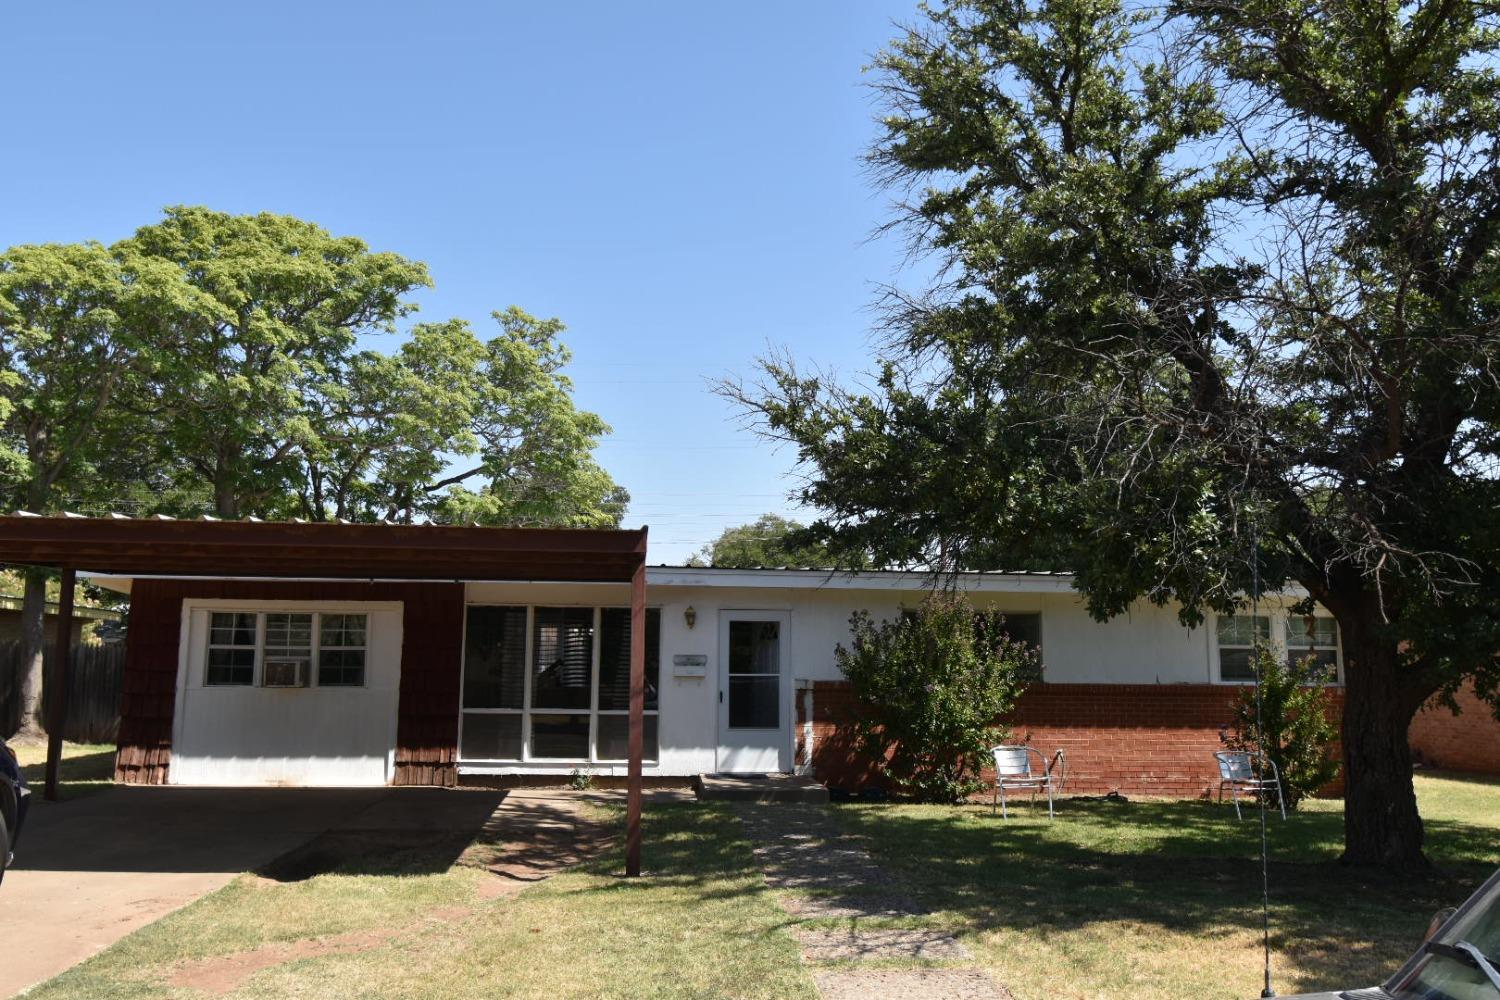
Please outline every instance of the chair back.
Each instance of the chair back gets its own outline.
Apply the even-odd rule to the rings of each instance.
[[[1252,755],[1247,752],[1226,752],[1215,752],[1220,774],[1221,781],[1246,781],[1255,780],[1256,776],[1252,762]]]
[[[997,746],[992,749],[997,775],[1001,777],[1030,777],[1032,773],[1031,757],[1033,753],[1029,747],[1021,746]]]

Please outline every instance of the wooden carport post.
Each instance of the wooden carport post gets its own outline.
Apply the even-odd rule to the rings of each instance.
[[[58,781],[64,732],[67,719],[68,697],[72,636],[73,602],[76,579],[73,567],[63,567],[61,573],[61,587],[54,653],[53,670],[44,690],[50,693],[50,710],[47,723],[48,739],[44,795],[47,801],[56,801],[58,797]]]
[[[638,877],[641,873],[641,845],[643,741],[645,684],[645,636],[646,626],[645,603],[645,533],[643,528],[641,561],[635,568],[631,581],[631,626],[627,817],[626,860],[627,877]]]

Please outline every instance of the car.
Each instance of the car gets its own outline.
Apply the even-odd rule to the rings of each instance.
[[[3,883],[4,876],[13,859],[13,851],[26,817],[30,793],[14,752],[4,741],[0,739],[0,883]]]
[[[1283,1000],[1500,1000],[1500,870],[1496,871],[1463,905],[1454,910],[1442,911],[1435,917],[1421,946],[1385,984],[1372,988],[1301,995]]]

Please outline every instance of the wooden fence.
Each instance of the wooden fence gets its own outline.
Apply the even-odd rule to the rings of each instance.
[[[104,644],[76,644],[72,650],[66,739],[80,742],[113,743],[117,740],[125,650],[124,643]],[[19,641],[0,642],[0,736],[14,732],[20,725],[20,698],[22,649]],[[53,648],[49,642],[45,652],[47,676],[51,676]],[[49,698],[44,685],[44,702]]]

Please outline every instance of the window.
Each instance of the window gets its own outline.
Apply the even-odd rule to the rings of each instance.
[[[1228,682],[1254,681],[1256,676],[1252,658],[1256,646],[1269,644],[1271,633],[1269,616],[1231,615],[1218,617],[1217,626],[1219,670],[1220,680]]]
[[[1338,681],[1339,643],[1336,620],[1325,615],[1308,617],[1275,610],[1268,614],[1218,616],[1217,623],[1218,680],[1228,683],[1254,682],[1256,676],[1251,656],[1256,645],[1263,646],[1290,665],[1312,656],[1324,670],[1328,684]]]
[[[260,669],[259,683],[264,686],[285,687],[306,686],[314,675],[318,686],[364,686],[365,680],[368,617],[364,614],[327,614],[315,612],[214,612],[209,614],[209,636],[204,683],[211,686],[254,686]]]
[[[1285,636],[1286,662],[1290,665],[1298,664],[1310,656],[1314,658],[1318,669],[1330,683],[1338,680],[1339,641],[1336,619],[1325,616],[1308,616],[1288,615],[1285,620]]]
[[[214,612],[210,619],[209,642],[205,675],[205,685],[233,685],[248,686],[254,683],[258,628],[257,615],[252,613],[226,613]]]
[[[460,759],[471,761],[624,761],[628,750],[629,672],[631,636],[630,611],[622,608],[572,608],[475,605],[467,608]],[[656,760],[660,641],[660,610],[647,609],[644,757]]]
[[[318,664],[318,686],[364,686],[366,647],[366,616],[361,614],[326,614],[320,616]]]

